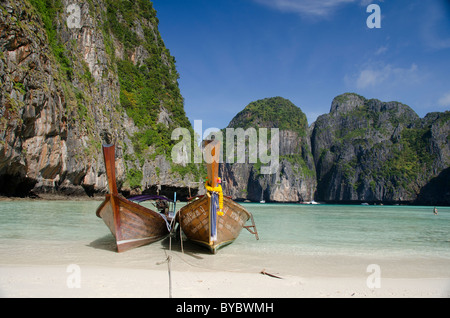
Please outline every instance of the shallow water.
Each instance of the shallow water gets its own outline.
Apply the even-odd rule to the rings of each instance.
[[[401,206],[315,205],[280,204],[249,204],[242,204],[253,213],[260,237],[259,242],[245,228],[234,243],[224,248],[216,255],[210,255],[207,251],[188,242],[183,243],[184,255],[179,241],[173,240],[171,246],[176,260],[175,269],[204,270],[259,271],[264,268],[275,268],[285,273],[323,275],[325,271],[334,273],[338,270],[345,274],[355,270],[365,274],[366,261],[383,262],[385,268],[408,273],[417,270],[422,277],[428,275],[435,277],[450,275],[450,207],[438,207],[440,215],[434,216],[431,207]],[[95,212],[101,201],[20,201],[0,201],[0,264],[81,264],[97,266],[118,266],[160,269],[167,265],[158,265],[159,261],[164,261],[166,252],[169,247],[169,239],[120,254],[115,253],[114,239],[103,221],[95,216]],[[363,267],[355,261],[358,257],[362,259]],[[402,258],[401,269],[398,263],[391,263]],[[410,259],[415,261],[409,265],[403,259]],[[178,209],[185,204],[177,204]]]
[[[439,213],[436,217],[432,211],[433,207],[401,206],[374,206],[344,205],[246,204],[246,208],[254,214],[261,240],[258,244],[248,240],[248,235],[237,241],[239,247],[268,253],[322,255],[335,254],[354,255],[371,255],[378,253],[385,255],[436,256],[450,258],[450,207],[438,208]]]
[[[437,256],[450,258],[450,207],[438,207],[439,213],[436,217],[432,212],[432,207],[404,206],[317,205],[277,204],[252,204],[248,203],[243,206],[253,213],[261,240],[256,241],[252,235],[244,229],[237,241],[226,249],[237,249],[255,253],[296,254],[348,254],[359,255],[378,253],[418,255],[423,256]],[[3,245],[15,240],[70,242],[96,240],[109,234],[109,230],[95,214],[96,209],[101,202],[95,201],[2,201],[0,205],[0,240]],[[178,204],[178,209],[184,204]]]

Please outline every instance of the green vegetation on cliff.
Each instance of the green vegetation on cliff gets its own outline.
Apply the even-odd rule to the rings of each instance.
[[[56,25],[56,20],[59,13],[63,12],[64,8],[61,0],[29,0],[30,2],[38,12],[41,18],[45,28],[51,49],[63,72],[68,79],[71,79],[73,75],[73,67],[72,62],[69,58],[65,47],[62,42],[58,37]]]
[[[432,164],[436,157],[436,156],[429,152],[428,148],[431,142],[431,133],[429,127],[424,128],[406,128],[401,133],[397,147],[393,146],[392,149],[393,158],[384,164],[379,174],[388,177],[394,177],[398,180],[404,180],[403,185],[413,182],[421,177]]]
[[[229,124],[228,128],[242,128],[245,130],[249,128],[255,128],[259,135],[259,128],[277,128],[280,130],[280,139],[286,138],[289,134],[289,140],[280,140],[279,160],[289,162],[292,168],[297,177],[315,177],[315,170],[312,163],[312,155],[307,144],[308,126],[306,115],[302,111],[302,110],[287,99],[280,97],[272,97],[252,102],[236,115]],[[260,173],[261,162],[258,162],[253,165],[255,172],[259,177],[263,177]],[[271,131],[268,129],[268,142],[271,138]],[[250,149],[247,145],[246,150]]]
[[[347,93],[336,97],[333,102],[330,113],[319,117],[316,121],[312,135],[312,144],[318,180],[318,199],[326,201],[394,201],[415,200],[421,188],[439,171],[447,166],[450,159],[445,153],[445,131],[448,126],[448,119],[445,113],[437,113],[422,119],[408,106],[398,102],[384,102],[374,99],[369,100],[356,94]]]
[[[306,116],[299,107],[295,106],[291,101],[281,97],[274,97],[272,98],[267,98],[250,103],[245,109],[236,115],[229,125],[230,128],[241,128],[246,129],[250,127],[259,128],[278,128],[281,130],[288,130],[297,132],[299,136],[304,137],[308,128]]]
[[[175,60],[165,46],[158,29],[159,22],[151,0],[90,0],[85,3],[76,0],[74,4],[81,7],[83,29],[68,29],[66,6],[62,0],[28,0],[42,21],[52,54],[59,70],[59,82],[64,90],[68,122],[89,136],[89,153],[95,154],[94,146],[100,151],[100,138],[95,123],[96,116],[91,95],[91,88],[99,85],[91,73],[84,54],[76,49],[83,33],[94,29],[97,49],[104,50],[106,54],[106,61],[91,61],[91,66],[96,63],[104,65],[101,81],[117,80],[120,86],[119,100],[110,106],[115,107],[115,111],[101,110],[111,116],[119,117],[124,111],[133,121],[137,129],[125,132],[132,145],[125,145],[123,140],[116,141],[127,151],[124,155],[127,179],[125,184],[138,188],[144,176],[135,172],[141,170],[146,160],[154,160],[157,155],[163,155],[170,161],[171,150],[176,142],[171,140],[171,132],[176,128],[181,127],[189,129],[193,136],[193,130],[184,110],[184,101],[178,86],[179,75],[176,69]],[[198,167],[191,165],[179,167],[172,163],[173,171],[183,176],[189,173],[195,175],[199,174]],[[115,118],[111,123],[111,130],[118,129],[121,118]]]
[[[149,154],[146,149],[153,148],[153,153],[149,156],[163,155],[170,159],[171,150],[176,142],[171,140],[171,132],[174,128],[183,127],[189,129],[193,135],[193,130],[184,110],[184,102],[177,82],[179,75],[175,66],[175,60],[165,46],[158,30],[158,20],[156,16],[156,11],[149,0],[125,1],[106,0],[107,9],[106,22],[103,27],[106,40],[107,52],[115,52],[112,46],[111,35],[123,44],[123,59],[116,58],[114,53],[110,54],[111,59],[116,62],[120,86],[120,104],[139,129],[131,138],[136,158],[142,163]],[[182,177],[189,172],[196,176],[199,172],[198,167],[191,165],[182,168],[172,164],[172,172],[178,172]],[[136,184],[136,174],[129,170],[128,177],[130,184]],[[167,122],[160,122],[160,112],[165,112],[167,116]],[[147,52],[138,56],[139,51]]]
[[[123,44],[123,59],[118,59],[111,53],[111,58],[116,61],[120,85],[120,99],[121,105],[141,130],[134,138],[139,141],[139,146],[147,147],[152,145],[161,150],[170,144],[170,134],[168,130],[168,125],[158,125],[158,117],[163,106],[170,115],[171,126],[190,128],[190,123],[186,116],[183,105],[183,100],[177,82],[179,76],[175,66],[175,60],[166,47],[157,29],[158,21],[156,14],[151,2],[146,0],[130,1],[121,1],[107,0],[107,13],[106,22],[103,26],[106,34],[113,34],[114,38]],[[137,61],[137,52],[140,47],[145,52],[140,57],[142,61]]]
[[[151,2],[146,0],[25,0],[19,1],[3,0],[0,15],[0,75],[2,79],[0,97],[0,192],[15,195],[59,191],[67,193],[106,191],[100,137],[104,131],[109,131],[117,145],[118,182],[127,191],[157,184],[183,188],[203,175],[203,165],[194,164],[176,165],[170,159],[172,147],[179,142],[171,140],[171,132],[178,127],[188,128],[194,134],[184,111],[175,62],[160,36],[156,14]],[[229,128],[280,128],[279,164],[274,175],[261,175],[262,161],[249,165],[226,165],[225,178],[233,187],[235,198],[288,202],[313,199],[315,190],[319,193],[314,199],[327,201],[412,202],[421,196],[423,202],[450,202],[448,183],[450,160],[450,112],[431,113],[422,119],[408,106],[398,102],[383,102],[348,92],[333,99],[330,114],[320,116],[312,127],[311,137],[305,114],[289,101],[280,97],[268,98],[252,102],[231,121]],[[81,28],[69,28],[67,21],[69,14],[66,10],[69,4],[79,5],[81,9]]]

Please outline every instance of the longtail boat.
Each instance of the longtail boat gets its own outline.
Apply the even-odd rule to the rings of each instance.
[[[239,235],[244,227],[258,239],[258,235],[252,214],[243,207],[227,197],[224,197],[218,174],[220,145],[218,141],[214,141],[205,146],[205,150],[211,156],[205,156],[207,163],[208,178],[205,186],[208,194],[198,197],[178,211],[178,220],[183,231],[188,239],[207,248],[214,254],[222,247],[232,243]],[[251,220],[252,225],[246,226],[247,220]]]
[[[163,239],[170,234],[171,211],[167,208],[170,200],[161,196],[140,196],[127,199],[118,193],[115,174],[115,145],[103,145],[103,154],[108,182],[109,192],[103,202],[96,211],[96,215],[103,220],[108,227],[115,238],[117,247],[119,253]],[[137,204],[149,200],[155,200],[159,205],[161,213],[152,210],[139,204]]]

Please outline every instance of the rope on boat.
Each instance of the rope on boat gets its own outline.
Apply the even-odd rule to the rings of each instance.
[[[166,259],[160,263],[157,263],[157,266],[167,262],[168,266],[169,286],[169,298],[172,298],[172,277],[171,273],[172,253],[172,232],[174,232],[177,217],[180,211],[176,211],[176,213],[174,208],[174,215],[171,221],[168,225],[169,231],[169,250],[164,250],[166,257]],[[207,195],[210,195],[212,198],[212,205],[215,212],[218,207],[219,209],[218,215],[223,215],[222,208],[223,210],[223,193],[222,188],[220,184],[215,188],[210,187],[205,184],[207,191]],[[181,255],[173,254],[178,257],[185,263],[190,266],[210,271],[224,272],[237,273],[241,272],[238,270],[233,270],[225,269],[217,270],[194,264],[188,261],[182,256],[185,254],[184,251],[181,224],[179,227],[180,243],[182,254]],[[257,240],[259,240],[258,234],[252,213],[251,216],[252,226],[244,226],[249,232],[255,235]],[[264,269],[259,273],[265,275],[275,278],[282,279],[281,277],[268,273]],[[211,214],[217,215],[216,212]],[[250,230],[251,227],[254,231]]]

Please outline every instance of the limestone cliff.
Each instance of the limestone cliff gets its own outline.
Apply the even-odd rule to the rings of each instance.
[[[222,165],[221,170],[224,183],[224,192],[238,200],[249,200],[258,202],[262,200],[269,202],[288,202],[311,201],[314,195],[316,183],[314,164],[311,152],[306,116],[299,108],[286,99],[279,97],[274,97],[252,102],[229,123],[228,128],[241,128],[245,129],[252,128],[279,128],[279,164],[274,174],[261,174],[261,162],[249,163],[248,159],[245,163],[226,163]]]
[[[117,143],[117,172],[120,188],[127,192],[146,190],[147,186],[156,185],[185,188],[198,172],[197,167],[183,167],[179,169],[168,160],[173,143],[170,139],[171,128],[179,126],[191,128],[183,108],[183,101],[178,86],[174,59],[166,49],[159,33],[156,13],[150,1],[76,0],[0,0],[0,193],[14,195],[51,192],[92,195],[106,190],[106,180],[101,151],[101,133],[110,132]]]
[[[295,202],[312,200],[339,203],[404,203],[450,205],[449,171],[450,167],[450,112],[428,114],[425,118],[421,118],[408,106],[398,102],[384,102],[374,99],[369,100],[356,94],[348,93],[336,97],[333,101],[329,114],[322,115],[309,128],[304,115],[299,108],[283,98],[269,98],[251,103],[231,121],[228,128],[275,127],[280,128],[279,152],[280,156],[280,164],[275,174],[265,175],[260,173],[261,164],[240,163],[224,164],[222,170],[225,192],[235,199],[242,200],[277,202]]]
[[[356,94],[343,94],[333,100],[330,113],[319,117],[312,127],[312,151],[314,155],[318,183],[317,192],[317,200],[332,202],[410,202],[433,201],[423,195],[423,190],[433,178],[437,178],[442,171],[450,166],[449,134],[450,130],[450,112],[429,114],[422,120],[409,106],[396,102],[384,102],[374,99],[368,100]],[[444,202],[445,194],[450,204],[450,190],[448,186],[438,202]]]
[[[171,132],[178,127],[188,128],[194,134],[185,113],[174,60],[159,34],[157,16],[151,2],[146,0],[0,0],[0,194],[21,196],[48,193],[91,195],[106,192],[107,186],[101,148],[103,134],[110,133],[117,146],[116,167],[120,191],[127,193],[160,190],[171,196],[176,189],[179,198],[196,194],[205,167],[191,163],[173,164],[170,152],[177,141],[171,141]],[[309,128],[303,111],[282,97],[268,98],[251,103],[230,122],[228,128],[280,128],[279,162],[273,174],[261,174],[262,163],[225,163],[221,168],[226,194],[240,200],[279,202],[319,201],[334,202],[411,202],[423,204],[450,204],[450,112],[431,113],[422,119],[408,106],[398,102],[383,102],[353,94],[343,94],[334,99],[329,113],[321,116]]]

